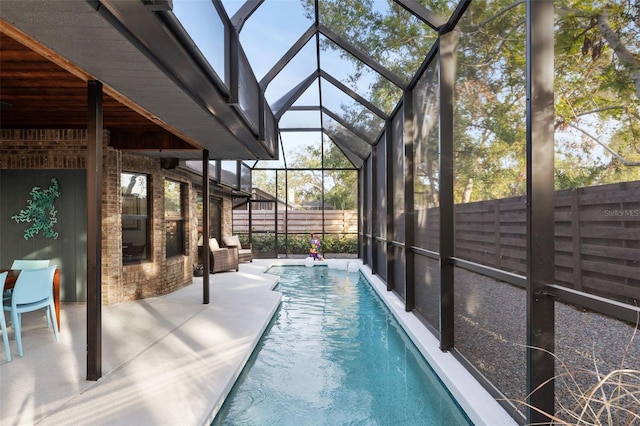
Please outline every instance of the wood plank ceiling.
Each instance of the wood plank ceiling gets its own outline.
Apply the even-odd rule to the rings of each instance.
[[[54,128],[79,129],[87,127],[87,81],[92,78],[78,70],[69,71],[46,56],[63,63],[64,61],[41,49],[41,53],[0,31],[0,128],[5,129],[31,129]],[[111,145],[118,149],[198,149],[165,129],[151,117],[144,116],[145,111],[137,111],[124,104],[116,98],[117,94],[105,88],[103,103],[104,116],[103,120],[104,128],[112,132]],[[69,69],[73,69],[73,64],[65,64]],[[25,39],[26,43],[33,45],[29,40]]]

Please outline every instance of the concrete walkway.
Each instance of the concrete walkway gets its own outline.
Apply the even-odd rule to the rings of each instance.
[[[23,335],[24,357],[18,357],[15,343],[10,332],[13,361],[7,364],[4,352],[0,353],[0,421],[1,425],[122,425],[126,424],[155,425],[195,425],[208,424],[226,396],[279,305],[281,294],[272,290],[277,283],[277,276],[262,273],[273,261],[259,260],[241,265],[239,272],[218,273],[210,277],[210,305],[202,304],[202,278],[194,278],[192,284],[171,294],[155,298],[103,307],[102,378],[96,382],[86,380],[86,304],[62,304],[60,342],[56,343],[51,329],[46,328],[42,311],[23,315]]]
[[[0,353],[0,425],[209,425],[245,364],[279,305],[281,294],[273,290],[279,277],[262,273],[272,264],[305,264],[303,260],[258,260],[240,265],[240,271],[220,273],[211,276],[209,305],[202,305],[202,278],[194,278],[192,284],[171,294],[155,298],[102,307],[102,378],[96,382],[86,380],[86,304],[63,304],[61,315],[61,340],[56,343],[51,329],[46,328],[43,315],[36,313],[23,314],[23,335],[24,357],[18,357],[14,339],[10,340],[14,361],[7,364],[4,353]],[[394,293],[386,291],[384,283],[365,266],[360,269],[456,399],[476,425],[515,426],[515,422],[461,365],[452,355],[439,350],[437,340],[412,313],[405,312],[403,303]]]

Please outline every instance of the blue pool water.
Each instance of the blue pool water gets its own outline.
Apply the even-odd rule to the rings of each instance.
[[[272,267],[268,272],[281,276],[277,290],[283,293],[282,304],[214,421],[213,425],[465,425],[471,424],[378,296],[360,274],[318,266],[314,267]]]

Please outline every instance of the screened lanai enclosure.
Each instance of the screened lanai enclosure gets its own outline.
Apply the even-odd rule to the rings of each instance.
[[[636,336],[640,315],[640,0],[176,0],[87,0],[163,69],[209,114],[210,123],[190,116],[181,130],[188,141],[209,140],[188,150],[138,151],[188,161],[197,171],[233,192],[233,232],[252,245],[256,257],[286,257],[306,254],[309,233],[321,236],[325,256],[356,255],[439,340],[440,350],[451,352],[519,423],[637,424],[640,420],[640,337]],[[187,62],[198,66],[199,74],[180,66]],[[206,218],[203,233],[212,235]]]
[[[325,219],[332,209],[357,209],[358,255],[439,338],[441,349],[453,352],[519,422],[546,422],[553,413],[569,423],[606,421],[608,411],[618,423],[639,421],[640,341],[633,336],[639,313],[640,277],[640,2],[621,0],[614,2],[540,1],[316,1],[222,2],[279,126],[280,159],[244,162],[251,169],[253,187],[271,195],[272,226],[242,228],[260,239],[265,228],[280,234],[274,244],[286,247],[298,235],[276,225],[280,215],[313,205]],[[327,221],[311,231],[329,235]],[[255,197],[251,202],[264,204],[266,197]]]
[[[441,350],[451,351],[520,422],[546,422],[553,414],[570,423],[612,419],[621,423],[639,421],[640,341],[633,336],[639,313],[640,277],[640,2],[623,0],[614,2],[546,1],[269,1],[221,2],[235,33],[252,68],[278,125],[279,159],[242,162],[251,172],[253,198],[234,213],[234,230],[272,254],[294,254],[299,240],[312,232],[344,239],[357,236],[357,254],[439,338]],[[188,14],[205,10],[214,17],[223,10],[206,2],[174,1],[174,13],[183,22],[189,22]],[[332,211],[357,210],[357,226],[334,229]],[[303,211],[306,217],[304,225],[286,219]],[[225,17],[217,20],[218,35],[228,31]],[[194,39],[202,37],[198,26],[186,27]],[[317,214],[313,226],[309,221],[310,210]]]

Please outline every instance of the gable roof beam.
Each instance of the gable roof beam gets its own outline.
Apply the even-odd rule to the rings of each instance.
[[[330,117],[342,125],[369,145],[374,145],[375,143],[371,141],[369,136],[365,135],[359,130],[332,111],[323,106],[293,106],[288,109],[290,111],[320,111],[327,114]]]
[[[331,140],[331,141],[343,154],[355,168],[360,168],[364,160],[359,154],[349,148],[349,147],[346,143],[342,138],[335,134],[330,134],[328,132],[324,134]]]
[[[236,12],[231,19],[231,22],[233,26],[239,34],[241,32],[242,28],[246,21],[258,8],[265,0],[247,0]]]
[[[434,30],[438,31],[444,26],[446,22],[441,19],[433,12],[427,9],[415,0],[394,0],[394,2],[412,14]]]
[[[321,107],[318,105],[300,105],[298,106],[292,106],[288,109],[291,111],[320,111]]]
[[[278,121],[279,121],[282,116],[291,106],[306,90],[319,76],[319,72],[317,70],[311,74],[304,80],[273,104],[272,110],[275,110],[274,115]]]
[[[279,129],[281,133],[288,132],[322,132],[323,130],[324,129],[320,127],[318,128],[305,127],[301,128],[295,128],[291,127],[293,128],[279,128]]]
[[[407,86],[403,79],[398,76],[379,63],[370,56],[324,25],[319,23],[318,27],[318,31],[338,45],[350,54],[377,72],[398,87],[404,90]]]
[[[364,98],[358,94],[328,73],[320,69],[320,76],[357,101],[379,117],[384,120],[388,119],[388,115]]]
[[[354,134],[371,146],[375,145],[375,142],[370,140],[370,138],[352,125],[342,118],[330,110],[323,106],[321,109],[322,112],[327,114],[330,117],[349,130]]]
[[[268,85],[275,77],[295,56],[306,44],[314,35],[317,31],[316,25],[312,25],[291,47],[265,75],[260,81],[260,85],[264,91]]]
[[[330,138],[334,144],[338,147],[347,158],[356,168],[360,168],[365,158],[360,155],[356,152],[350,149],[349,145],[344,139],[334,132],[329,130],[325,130],[326,136]]]

